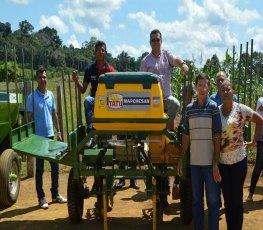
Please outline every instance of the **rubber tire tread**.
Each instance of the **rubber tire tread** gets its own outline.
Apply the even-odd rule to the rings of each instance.
[[[82,221],[83,209],[83,203],[84,203],[82,195],[80,189],[80,184],[73,180],[73,167],[70,171],[68,179],[67,192],[67,200],[68,198],[67,204],[68,208],[68,212],[70,219],[73,224],[77,224],[81,222]]]
[[[20,188],[20,181],[21,183],[20,174],[20,166],[19,162],[18,155],[13,149],[7,149],[3,151],[3,152],[0,156],[0,205],[5,206],[12,206],[16,201],[18,197]],[[17,182],[17,188],[14,194],[12,194],[9,190],[9,176],[10,168],[11,168],[14,160],[16,164],[18,169]]]

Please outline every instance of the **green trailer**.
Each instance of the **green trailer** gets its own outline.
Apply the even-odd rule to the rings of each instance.
[[[10,148],[10,130],[15,127],[18,121],[18,104],[16,98],[20,96],[21,98],[21,95],[13,93],[8,94],[5,92],[1,92],[0,95],[0,131],[0,184],[0,204],[6,206],[10,206],[16,202],[19,193],[20,183],[20,160],[18,154],[14,150]]]

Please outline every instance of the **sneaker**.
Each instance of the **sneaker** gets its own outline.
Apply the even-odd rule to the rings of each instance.
[[[67,201],[67,199],[63,197],[59,194],[58,193],[57,197],[52,199],[52,202],[55,203],[66,203]]]
[[[246,202],[253,202],[253,198],[250,196],[248,196],[246,200]]]
[[[39,201],[39,204],[40,208],[44,209],[48,209],[48,204],[44,196],[43,199],[42,197]]]
[[[249,192],[247,199],[246,197],[246,202],[253,202],[253,194]]]

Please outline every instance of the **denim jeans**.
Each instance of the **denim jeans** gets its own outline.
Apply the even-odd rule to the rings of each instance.
[[[221,186],[224,199],[225,212],[227,225],[227,230],[241,230],[243,223],[243,187],[247,172],[247,158],[246,158],[240,162],[231,165],[219,164],[220,173],[222,177]]]
[[[177,115],[179,112],[180,103],[179,102],[175,97],[171,96],[170,95],[167,99],[163,100],[164,104],[164,110],[167,111],[167,115],[169,116],[168,127],[167,127],[169,130],[172,125],[173,127],[174,120]]]
[[[260,174],[263,168],[263,144],[262,140],[260,143],[258,140],[257,145],[257,150],[256,161],[252,175],[251,180],[249,192],[253,194],[254,194],[255,188],[257,183],[260,176]]]
[[[204,188],[205,188],[207,204],[208,208],[208,229],[211,230],[215,229],[218,230],[219,228],[219,211],[220,207],[219,207],[218,184],[214,180],[213,175],[212,166],[205,166],[191,165],[191,175],[193,195],[193,216],[194,226],[195,230],[204,230]]]
[[[92,130],[92,128],[91,117],[93,116],[94,106],[94,97],[89,96],[85,98],[84,103],[85,115],[87,127],[86,132],[87,130],[87,133]]]
[[[39,200],[44,197],[45,197],[45,194],[43,188],[43,179],[44,165],[44,161],[45,160],[36,158],[36,173],[35,178],[36,188],[38,199]],[[58,187],[59,171],[59,167],[58,163],[50,162],[49,161],[51,168],[51,188],[50,190],[52,195],[52,199],[54,199],[57,197],[58,193]]]

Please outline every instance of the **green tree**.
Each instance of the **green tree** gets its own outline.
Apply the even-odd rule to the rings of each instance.
[[[14,81],[16,76],[17,77],[17,81],[18,80],[22,79],[22,73],[21,69],[17,66],[15,66],[14,62],[7,62],[7,72],[9,81]],[[0,81],[6,81],[6,68],[5,63],[4,63],[0,65]]]
[[[221,70],[221,66],[218,58],[216,54],[215,54],[210,58],[212,59],[207,59],[205,66],[204,64],[203,72],[207,73],[211,78],[214,78],[217,72]]]
[[[0,35],[1,33],[3,37],[5,37],[11,34],[12,34],[11,25],[9,22],[4,23],[0,22]]]
[[[58,49],[56,48],[62,47],[62,41],[58,35],[57,30],[53,29],[55,28],[50,28],[46,26],[45,28],[39,30],[36,35],[39,38],[44,42],[44,45],[52,46],[53,49]]]
[[[30,23],[26,20],[22,21],[19,23],[19,30],[24,34],[31,34],[34,29],[34,28],[31,23]]]

